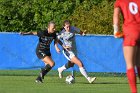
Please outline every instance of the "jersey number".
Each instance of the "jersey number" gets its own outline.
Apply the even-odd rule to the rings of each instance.
[[[138,13],[138,5],[136,3],[132,2],[130,2],[129,5],[129,9],[131,13],[135,15],[136,14]]]

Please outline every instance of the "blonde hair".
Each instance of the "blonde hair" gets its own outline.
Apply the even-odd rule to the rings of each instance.
[[[54,21],[50,21],[48,24],[48,28],[51,24],[55,25],[55,22]]]

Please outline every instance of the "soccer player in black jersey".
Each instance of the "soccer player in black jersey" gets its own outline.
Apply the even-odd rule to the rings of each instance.
[[[42,79],[44,79],[44,77],[52,68],[55,64],[56,63],[52,60],[50,50],[50,45],[53,40],[54,40],[56,44],[57,40],[55,30],[55,24],[54,22],[50,22],[48,23],[48,27],[47,29],[43,31],[33,32],[21,32],[22,35],[37,35],[39,38],[39,42],[36,49],[36,54],[38,58],[42,60],[45,64],[45,67],[41,69],[41,71],[39,75],[36,80],[36,82],[41,83],[43,83]],[[56,49],[57,51],[57,47],[55,47]]]

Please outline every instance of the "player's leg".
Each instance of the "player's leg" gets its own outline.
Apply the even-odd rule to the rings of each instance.
[[[58,68],[59,78],[62,78],[62,72],[67,69],[74,66],[74,62],[73,64],[70,60],[72,59],[70,58],[76,55],[71,51],[68,51],[64,50],[62,51],[64,55],[68,60],[68,62],[64,65],[63,66]]]
[[[52,56],[47,56],[42,60],[45,64],[45,66],[46,67],[42,68],[43,75],[42,73],[42,78],[44,78],[44,77],[52,68],[55,64],[51,57]]]
[[[45,63],[45,67],[41,69],[41,70],[38,77],[37,76],[36,82],[41,82],[42,84],[42,79],[44,79],[44,77],[47,73],[48,72],[49,72],[54,65],[54,61],[52,60],[50,50],[45,50],[43,51],[39,49],[38,50],[37,48],[36,53],[38,57],[39,58]]]
[[[135,61],[137,49],[137,47],[129,46],[124,46],[123,48],[125,60],[126,61],[127,73],[128,82],[130,86],[132,93],[137,93],[136,81],[135,66]]]
[[[140,45],[137,49],[136,60],[136,66],[139,79],[140,81]]]
[[[75,64],[77,64],[81,73],[89,82],[89,83],[93,83],[96,79],[96,77],[91,78],[91,77],[88,76],[86,71],[81,61],[75,56],[74,55],[71,59],[71,63],[72,62]]]
[[[61,67],[58,68],[59,78],[60,78],[64,77],[62,76],[62,72],[67,69],[70,69],[68,68],[75,66],[73,65],[75,64],[70,61],[69,60],[66,64]]]
[[[55,64],[51,57],[52,56],[47,56],[43,59],[41,60],[45,63],[45,67],[41,69],[41,71],[39,75],[36,80],[36,82],[41,82],[42,84],[42,79],[44,79],[44,77],[52,68]]]
[[[43,51],[37,48],[36,50],[36,54],[40,60],[41,59],[45,64],[45,67],[41,69],[41,73],[40,71],[38,78],[37,76],[36,82],[41,82],[42,84],[42,79],[44,79],[44,77],[47,73],[48,72],[49,72],[54,65],[54,61],[52,60],[50,50],[46,50],[44,51],[43,49]]]

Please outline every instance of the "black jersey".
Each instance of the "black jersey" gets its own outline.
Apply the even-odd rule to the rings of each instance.
[[[48,33],[48,30],[43,30],[45,31],[39,31],[38,30],[37,35],[39,38],[38,49],[39,49],[43,50],[41,49],[46,50],[50,49],[50,45],[53,40],[56,39],[56,33],[55,32],[53,33]]]

